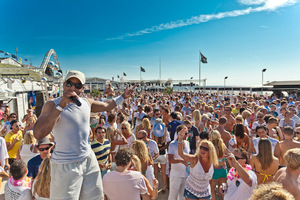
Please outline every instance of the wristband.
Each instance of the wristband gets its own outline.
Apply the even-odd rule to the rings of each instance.
[[[179,144],[183,144],[185,142],[183,141],[178,141]]]
[[[55,108],[61,112],[64,110],[64,109],[57,104]]]
[[[117,105],[118,107],[123,103],[124,99],[122,96],[122,95],[114,98],[113,99]]]

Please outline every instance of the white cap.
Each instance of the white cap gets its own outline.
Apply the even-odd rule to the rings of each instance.
[[[66,76],[65,81],[66,81],[71,78],[73,77],[78,79],[83,84],[85,84],[85,76],[82,72],[74,70],[73,71],[69,71],[67,75]]]

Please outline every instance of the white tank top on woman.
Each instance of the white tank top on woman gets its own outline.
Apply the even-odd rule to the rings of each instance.
[[[211,195],[211,190],[209,182],[212,178],[214,171],[213,166],[212,164],[208,171],[206,174],[200,162],[199,160],[196,165],[192,168],[190,169],[190,173],[186,181],[185,189],[194,195],[199,198],[206,197],[210,195]]]
[[[39,154],[40,153],[35,153],[31,152],[34,150],[35,146],[33,146],[32,151],[30,149],[31,145],[32,144],[23,144],[22,146],[22,150],[20,152],[20,156],[23,161],[27,164],[30,159]]]

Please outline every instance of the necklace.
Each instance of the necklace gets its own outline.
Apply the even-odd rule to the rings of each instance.
[[[236,180],[238,180],[240,177],[236,171],[235,168],[232,167],[229,171],[227,175],[227,178],[231,180],[231,181],[235,179]],[[242,167],[247,171],[251,170],[252,169],[251,165],[247,165],[247,163],[245,167]]]
[[[27,176],[24,181],[23,179],[18,180],[14,180],[12,176],[9,180],[10,182],[13,186],[22,186],[31,188],[31,182],[29,178]]]

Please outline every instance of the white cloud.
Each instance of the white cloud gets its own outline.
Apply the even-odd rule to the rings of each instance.
[[[229,11],[227,12],[222,12],[215,14],[208,14],[204,15],[194,16],[188,19],[173,21],[150,27],[143,30],[132,33],[128,33],[115,38],[110,38],[106,40],[109,40],[124,39],[124,38],[142,35],[160,31],[172,29],[186,26],[198,24],[210,21],[211,20],[215,20],[230,17],[235,17],[245,15],[247,15],[253,12],[269,11],[273,11],[281,7],[283,7],[295,4],[297,0],[238,0],[240,3],[245,5],[252,6],[259,6],[257,7],[249,7],[245,9]]]

